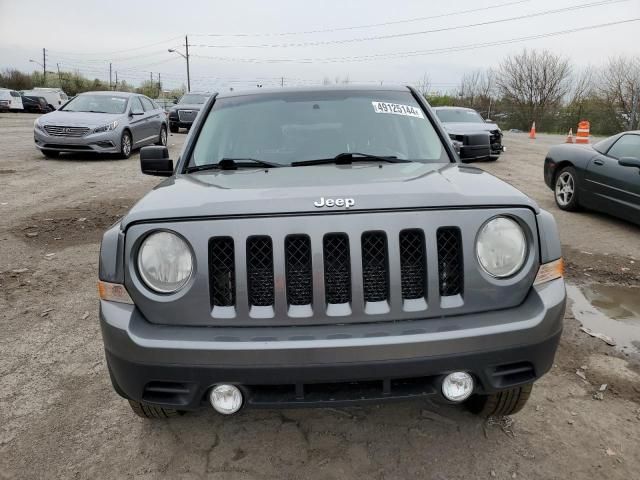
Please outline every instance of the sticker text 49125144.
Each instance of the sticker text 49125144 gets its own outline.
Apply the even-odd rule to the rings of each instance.
[[[372,104],[376,113],[383,113],[410,116],[419,118],[423,118],[423,112],[418,108],[408,105],[399,104],[384,102],[376,101],[372,101]]]

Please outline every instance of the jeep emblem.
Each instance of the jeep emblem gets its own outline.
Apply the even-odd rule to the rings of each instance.
[[[327,207],[345,207],[347,210],[355,205],[355,200],[352,198],[327,198],[321,197],[319,201],[314,202],[314,206],[318,208]]]

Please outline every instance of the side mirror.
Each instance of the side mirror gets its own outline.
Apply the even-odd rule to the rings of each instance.
[[[162,176],[169,177],[173,175],[174,171],[173,161],[169,157],[169,153],[167,147],[163,146],[145,146],[140,151],[141,170],[143,174],[155,176]]]
[[[640,169],[640,159],[632,157],[623,157],[618,160],[618,162],[620,166],[631,167],[635,167]]]
[[[459,154],[461,161],[468,162],[477,159],[486,158],[490,156],[491,152],[489,133],[487,132],[478,132],[480,133],[467,134],[463,135]]]
[[[142,115],[145,113],[141,110],[131,110],[130,112],[130,116],[137,116]]]

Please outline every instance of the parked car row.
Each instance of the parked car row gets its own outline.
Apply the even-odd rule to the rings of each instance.
[[[34,113],[46,113],[58,109],[69,100],[68,96],[60,89],[56,88],[36,88],[32,90],[22,91],[0,88],[0,111],[10,111]]]

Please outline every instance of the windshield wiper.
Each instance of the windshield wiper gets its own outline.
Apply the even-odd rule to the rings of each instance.
[[[277,168],[282,166],[279,164],[251,158],[226,158],[226,157],[215,163],[206,164],[188,167],[185,172],[189,173],[206,170],[218,169],[223,170],[234,170],[240,168],[254,168],[258,167],[265,168]]]
[[[356,162],[376,160],[391,163],[406,163],[410,162],[409,160],[399,159],[395,156],[384,156],[355,152],[343,152],[331,158],[308,160],[292,162],[290,166],[305,166],[312,165],[329,164],[333,163],[338,164],[350,164]]]

